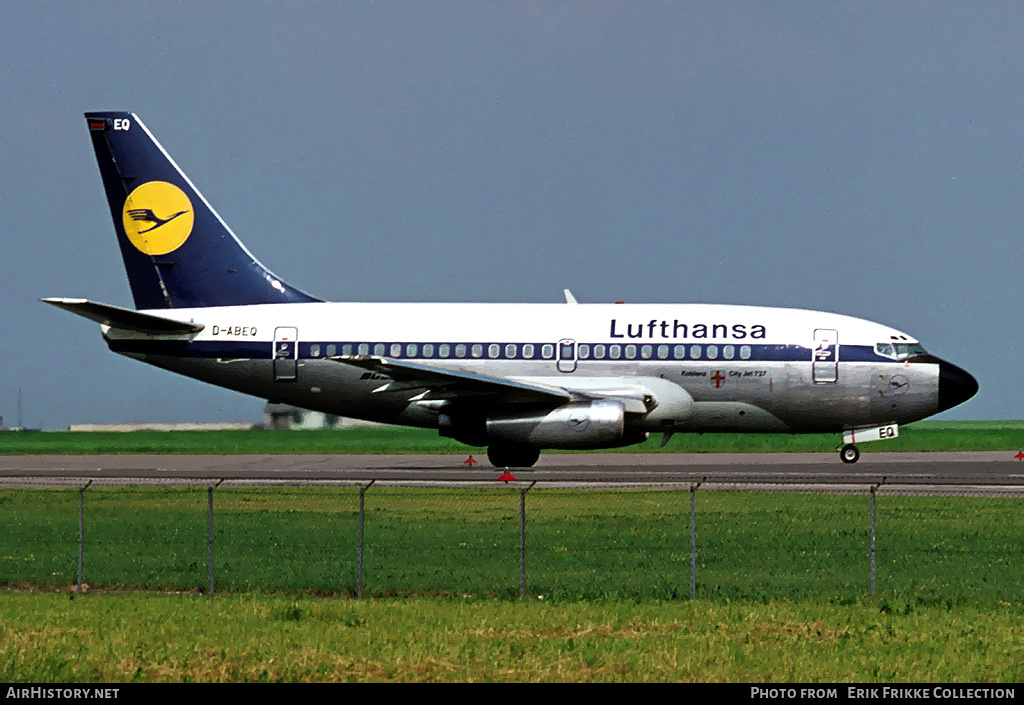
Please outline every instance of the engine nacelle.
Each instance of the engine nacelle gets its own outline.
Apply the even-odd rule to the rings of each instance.
[[[471,445],[514,444],[542,448],[582,449],[633,444],[644,439],[634,434],[626,434],[624,406],[619,401],[601,401],[572,403],[553,409],[547,408],[481,413],[441,413],[439,417],[439,433]]]
[[[489,415],[486,424],[486,430],[489,442],[526,444],[546,448],[589,448],[619,440],[625,432],[625,411],[621,402],[597,401],[588,403],[573,403],[551,410],[540,411],[530,414],[507,415],[503,414]]]

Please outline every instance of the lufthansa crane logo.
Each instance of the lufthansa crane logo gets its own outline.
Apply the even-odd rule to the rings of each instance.
[[[579,432],[586,431],[590,425],[590,417],[584,413],[576,412],[571,414],[567,420],[567,424],[572,431]]]
[[[138,186],[126,199],[123,209],[123,224],[126,235],[137,249],[148,255],[163,255],[178,249],[190,236],[194,223],[194,214],[191,202],[185,193],[175,185],[160,181],[151,181]]]
[[[909,380],[906,376],[897,374],[891,377],[889,383],[890,392],[894,395],[899,395],[905,393],[909,387]]]

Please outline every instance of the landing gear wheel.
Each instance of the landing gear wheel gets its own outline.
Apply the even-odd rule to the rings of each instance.
[[[487,451],[488,460],[496,467],[502,468],[509,467],[517,467],[524,468],[531,467],[539,460],[540,450],[529,446],[509,445],[490,445]]]
[[[849,464],[856,463],[859,458],[860,454],[859,450],[852,444],[849,444],[842,447],[839,453],[842,462]]]

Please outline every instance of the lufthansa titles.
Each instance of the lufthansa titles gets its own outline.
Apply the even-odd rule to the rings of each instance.
[[[614,339],[620,338],[641,339],[731,339],[740,340],[749,338],[754,339],[764,339],[766,335],[765,325],[758,324],[686,323],[675,319],[671,321],[653,319],[647,322],[623,322],[616,319],[610,319],[610,337]]]

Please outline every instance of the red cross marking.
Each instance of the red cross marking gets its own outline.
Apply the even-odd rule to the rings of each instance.
[[[721,383],[725,381],[726,377],[722,375],[720,371],[716,371],[714,375],[710,378],[715,382],[716,389],[721,387]]]

